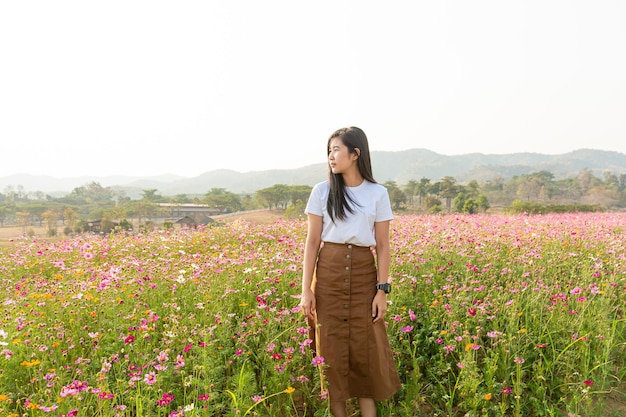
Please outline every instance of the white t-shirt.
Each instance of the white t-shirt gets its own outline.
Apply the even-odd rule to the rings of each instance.
[[[384,186],[364,180],[358,187],[345,187],[347,191],[358,205],[348,202],[353,209],[353,213],[347,212],[344,220],[336,219],[333,223],[327,211],[327,201],[329,196],[330,186],[328,180],[314,185],[304,213],[323,216],[322,241],[344,244],[349,243],[359,246],[370,247],[376,244],[374,229],[375,222],[393,220],[393,215],[387,190]]]

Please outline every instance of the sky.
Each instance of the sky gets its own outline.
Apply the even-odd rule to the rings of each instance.
[[[473,153],[498,154],[525,152],[560,154],[584,148],[626,152],[626,2],[619,0],[419,1],[323,0],[308,2],[294,0],[172,1],[40,1],[0,1],[0,177],[20,173],[58,177],[173,174],[190,177],[220,168],[243,172],[295,168],[325,162],[327,137],[341,126],[360,126],[366,133],[372,151],[394,151],[422,148],[446,155]]]

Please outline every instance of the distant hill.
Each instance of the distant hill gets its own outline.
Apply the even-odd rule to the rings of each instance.
[[[501,155],[476,153],[450,156],[440,154],[424,149],[413,149],[404,151],[391,152],[379,151],[372,152],[372,161],[375,177],[380,183],[391,180],[401,185],[411,180],[429,178],[433,182],[450,175],[462,184],[474,179],[480,182],[496,178],[509,179],[514,176],[545,170],[554,174],[557,179],[577,176],[582,169],[589,169],[600,178],[608,171],[618,175],[626,173],[626,154],[617,152],[583,149],[559,155],[549,155],[534,153],[518,153]],[[130,198],[140,197],[143,189],[157,189],[161,195],[172,196],[179,194],[201,195],[213,188],[223,188],[236,193],[248,193],[277,184],[298,185],[312,185],[325,179],[327,170],[325,162],[295,169],[256,171],[243,173],[230,170],[214,170],[195,177],[189,178],[168,174],[159,176],[143,177],[120,176],[59,178],[23,174],[0,177],[0,193],[9,185],[16,189],[21,185],[27,193],[39,191],[55,196],[64,195],[77,187],[93,181],[98,182],[103,186],[125,191]]]

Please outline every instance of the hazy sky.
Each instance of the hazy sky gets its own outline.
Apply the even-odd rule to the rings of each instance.
[[[18,173],[47,174],[59,177],[90,175],[155,175],[167,173],[191,176],[219,168],[247,171],[297,167],[325,161],[326,138],[338,127],[357,125],[367,132],[372,150],[394,151],[422,147],[442,154],[534,152],[556,154],[587,148],[626,152],[626,2],[621,0],[419,1],[255,1],[76,1],[40,1],[2,1],[0,5],[0,176]]]

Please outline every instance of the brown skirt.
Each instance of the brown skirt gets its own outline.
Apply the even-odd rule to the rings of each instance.
[[[401,385],[393,359],[384,321],[373,322],[371,307],[376,291],[377,273],[373,254],[370,248],[347,244],[325,243],[319,252],[314,285],[317,309],[317,326],[319,341],[319,355],[324,357],[326,380],[331,401],[344,401],[352,397],[371,398],[378,401],[387,399],[400,389]]]

